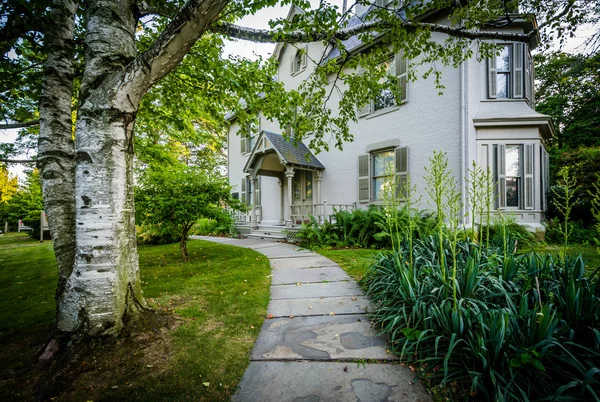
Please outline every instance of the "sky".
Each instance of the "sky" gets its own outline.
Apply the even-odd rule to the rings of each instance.
[[[224,57],[231,55],[240,55],[250,59],[255,59],[259,56],[266,58],[271,54],[275,46],[272,44],[261,44],[249,42],[241,40],[227,41],[224,50]],[[256,28],[267,29],[269,20],[286,17],[289,10],[289,6],[282,7],[278,6],[259,10],[256,14],[247,16],[238,22],[238,25]],[[563,50],[567,52],[581,53],[585,51],[585,44],[591,37],[598,28],[590,25],[581,26],[575,38],[569,38]],[[0,130],[0,143],[5,142],[12,142],[16,138],[17,130]],[[23,171],[25,167],[22,165],[12,165],[9,169],[12,174],[18,174],[20,179],[24,179]],[[341,10],[343,0],[329,0],[330,4],[337,5]],[[311,0],[312,7],[318,7],[319,1],[317,0]],[[558,46],[554,46],[554,50],[558,50]],[[350,5],[354,2],[349,1]]]

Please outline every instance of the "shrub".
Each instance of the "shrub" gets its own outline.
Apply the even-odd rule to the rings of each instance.
[[[181,237],[181,233],[179,227],[174,224],[163,223],[159,224],[150,224],[136,225],[136,235],[138,244],[158,245],[175,243],[180,241]]]
[[[452,259],[447,239],[442,246],[446,253],[445,261],[456,270],[456,282],[449,281],[449,269],[442,270],[437,252],[440,248],[438,235],[414,242],[414,262],[411,267],[407,243],[397,252],[383,252],[361,281],[376,307],[371,315],[376,327],[388,335],[393,349],[402,359],[418,366],[421,376],[443,386],[450,397],[477,400],[527,400],[551,397],[562,400],[593,400],[600,395],[600,315],[600,286],[597,272],[589,277],[584,276],[584,264],[581,258],[556,259],[531,253],[517,256],[513,253],[515,240],[492,241],[489,249],[465,240],[458,241],[456,259]]]

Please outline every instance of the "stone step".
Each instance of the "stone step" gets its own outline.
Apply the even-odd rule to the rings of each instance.
[[[249,239],[261,240],[275,242],[282,242],[286,241],[286,236],[284,235],[272,235],[258,234],[250,233],[245,236]]]
[[[400,401],[421,402],[433,400],[421,384],[417,382],[415,373],[398,364],[362,364],[350,362],[251,362],[244,375],[238,389],[232,400],[236,402],[292,402],[375,401]]]
[[[386,351],[386,338],[375,333],[366,315],[352,315],[267,319],[264,323],[251,355],[251,360],[330,360],[343,359],[347,360],[360,359],[397,360],[396,356]]]
[[[336,315],[351,314],[361,314],[367,312],[370,306],[370,302],[368,298],[364,296],[348,296],[344,297],[324,297],[295,299],[271,300],[268,306],[267,312],[274,317],[287,317],[292,316],[296,317],[307,316],[319,316],[328,315],[332,313]]]

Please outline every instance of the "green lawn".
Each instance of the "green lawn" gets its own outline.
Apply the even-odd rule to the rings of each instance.
[[[251,250],[200,241],[189,241],[190,263],[182,263],[177,244],[158,246],[140,246],[139,251],[144,295],[150,306],[161,311],[173,312],[178,317],[175,329],[148,331],[120,341],[116,344],[98,346],[95,351],[77,363],[83,367],[77,377],[57,400],[107,400],[168,401],[191,400],[198,401],[229,400],[249,362],[249,355],[264,319],[269,298],[270,270],[267,258]],[[56,284],[56,267],[50,242],[41,243],[16,234],[0,237],[0,359],[4,362],[0,374],[0,400],[17,400],[28,376],[31,360],[45,340],[54,315],[54,292]]]
[[[317,250],[317,252],[339,264],[347,273],[357,281],[361,279],[373,261],[373,257],[382,252],[382,250],[364,249],[358,249],[351,248],[347,249],[323,249]]]

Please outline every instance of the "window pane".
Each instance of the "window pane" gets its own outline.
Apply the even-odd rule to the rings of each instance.
[[[391,90],[387,89],[383,89],[376,98],[374,102],[374,110],[378,110],[393,106],[397,103],[396,102],[394,95]]]
[[[506,145],[506,176],[511,176],[515,177],[521,175],[520,162],[520,145]]]
[[[509,72],[510,70],[510,46],[504,46],[501,51],[501,53],[497,56],[496,57],[496,70],[499,72]]]
[[[393,172],[394,155],[393,151],[388,151],[390,152],[386,152],[373,155],[373,176],[382,176],[386,174],[386,170],[388,174],[389,173]]]
[[[378,177],[373,179],[374,187],[374,199],[377,200],[381,200],[384,194],[385,194],[384,190],[385,190],[386,177]]]
[[[509,74],[507,73],[497,73],[496,76],[497,85],[496,83],[497,92],[496,97],[499,98],[508,98],[509,96]]]
[[[294,200],[300,200],[301,198],[301,180],[300,171],[296,171],[293,180],[293,186]]]
[[[305,171],[305,198],[308,199],[312,199],[312,179],[313,173],[310,171]]]
[[[515,177],[510,177],[512,178],[506,177],[506,207],[519,207],[519,183],[520,179]]]

